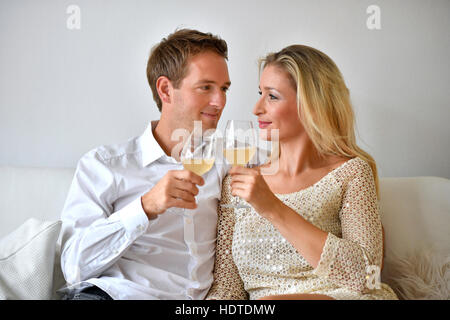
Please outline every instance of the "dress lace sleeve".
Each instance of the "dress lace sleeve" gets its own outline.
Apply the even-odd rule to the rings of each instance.
[[[214,281],[210,290],[206,298],[208,300],[214,299],[221,300],[239,300],[248,299],[248,295],[244,288],[244,285],[237,268],[233,260],[232,253],[232,244],[235,220],[233,208],[225,208],[220,206],[223,204],[231,204],[232,197],[230,187],[230,175],[224,179],[223,185],[221,199],[218,209],[218,219],[217,236],[215,260],[214,273]]]
[[[367,285],[371,274],[381,269],[383,247],[381,217],[380,216],[375,184],[371,168],[367,162],[361,161],[350,167],[351,172],[348,183],[344,184],[344,189],[342,204],[339,214],[342,231],[342,238],[329,233],[317,267],[313,272],[317,275],[327,277],[331,282],[357,292],[364,293],[373,288]]]

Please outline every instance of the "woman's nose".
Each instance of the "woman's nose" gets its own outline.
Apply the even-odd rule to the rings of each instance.
[[[253,109],[253,114],[257,116],[263,113],[264,112],[264,108],[262,103],[262,99],[260,98],[256,103]]]

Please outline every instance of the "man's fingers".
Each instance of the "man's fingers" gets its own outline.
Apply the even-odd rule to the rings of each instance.
[[[190,192],[183,190],[177,189],[173,189],[170,194],[173,198],[177,198],[190,202],[195,202],[195,198],[193,194]]]
[[[175,189],[177,189],[189,192],[190,193],[195,196],[199,193],[199,189],[196,186],[196,185],[188,181],[182,180],[176,180],[173,185]]]
[[[195,209],[197,208],[197,204],[194,202],[196,201],[192,202],[186,201],[182,199],[177,199],[173,198],[171,205],[171,207],[175,207],[187,209]]]
[[[202,186],[204,183],[204,179],[200,176],[188,170],[177,170],[175,173],[175,177],[180,180],[184,180],[189,181],[194,184]]]
[[[170,198],[168,203],[169,207],[174,207],[188,209],[196,209],[197,205],[195,200],[195,196],[199,194],[199,190],[196,185],[203,185],[204,183],[203,178],[187,170],[174,170],[169,173],[171,178],[169,181],[168,190]]]

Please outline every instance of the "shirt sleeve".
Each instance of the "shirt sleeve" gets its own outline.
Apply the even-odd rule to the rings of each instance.
[[[97,152],[93,150],[82,157],[78,163],[75,173],[62,213],[62,240],[61,267],[66,280],[70,285],[98,276],[117,261],[129,246],[141,235],[146,231],[149,221],[142,207],[140,196],[120,210],[114,212],[114,202],[116,198],[116,180],[112,170]]]
[[[335,284],[363,294],[372,288],[366,284],[373,271],[381,269],[383,245],[381,220],[374,179],[371,168],[365,161],[364,164],[358,165],[353,176],[348,183],[343,196],[342,206],[339,214],[342,228],[342,238],[329,232],[318,265],[314,271],[315,275],[326,277]]]
[[[237,267],[234,262],[232,255],[232,243],[234,230],[235,220],[234,212],[233,208],[225,208],[220,205],[224,204],[227,205],[231,204],[230,176],[227,176],[223,183],[222,194],[218,209],[218,220],[216,249],[214,271],[214,281],[210,290],[206,298],[208,300],[216,299],[217,300],[243,300],[248,299],[248,295],[244,288],[244,284],[239,274]]]

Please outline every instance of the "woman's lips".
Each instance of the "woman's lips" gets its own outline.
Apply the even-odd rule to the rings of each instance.
[[[258,121],[259,125],[259,128],[262,129],[263,129],[269,126],[272,122],[262,121]]]

